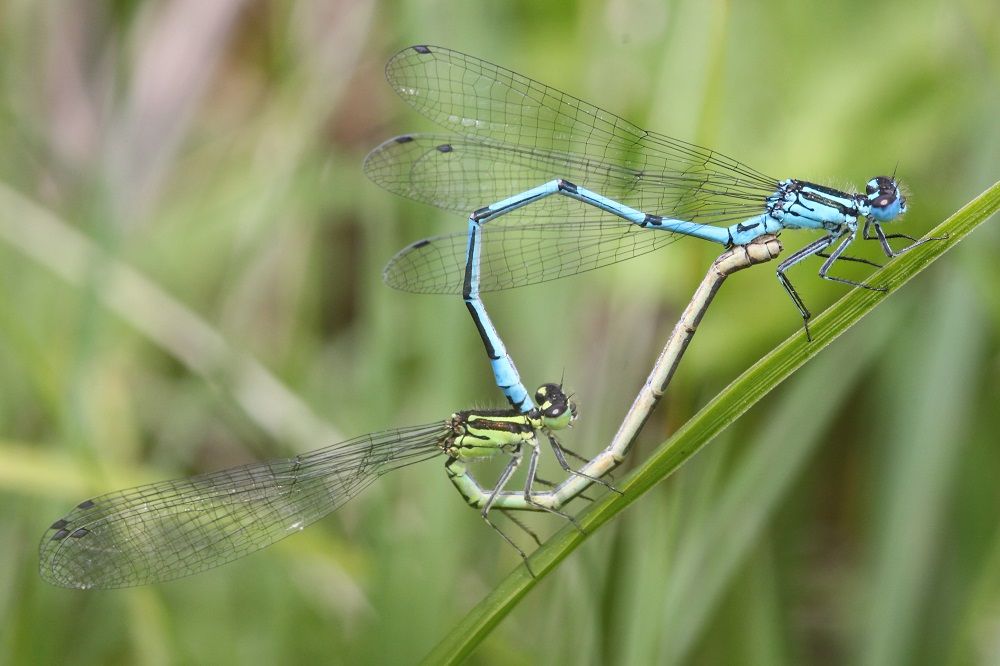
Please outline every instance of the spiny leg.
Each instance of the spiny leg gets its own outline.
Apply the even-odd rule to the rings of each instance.
[[[825,279],[842,283],[875,291],[883,292],[888,289],[885,287],[876,287],[863,282],[859,282],[845,278],[829,275],[828,273],[832,266],[841,256],[846,249],[854,240],[856,236],[856,230],[852,230],[844,237],[842,241],[828,257],[819,270],[819,276]]]
[[[589,480],[601,484],[610,490],[619,494],[623,494],[621,491],[602,479],[577,471],[572,469],[565,457],[563,452],[568,453],[586,462],[590,462],[580,456],[567,450],[552,433],[546,432],[546,436],[554,453],[556,459],[564,471],[570,474],[588,479]]]
[[[551,489],[557,486],[556,483],[541,477],[536,474],[535,479],[536,482]],[[590,502],[596,501],[590,497],[583,493],[581,493],[575,496]]]
[[[842,255],[837,259],[840,261],[844,261],[862,263],[877,268],[882,268],[884,265],[864,258]],[[818,252],[815,256],[822,258],[830,258],[830,254],[823,252]]]
[[[888,258],[893,258],[930,241],[946,240],[949,236],[937,237],[931,237],[921,240],[908,235],[900,233],[886,234],[879,223],[870,219],[867,219],[863,229],[863,238],[866,240],[873,240],[878,239],[885,254]],[[897,238],[904,238],[913,242],[911,244],[897,251],[892,248],[888,241]],[[870,233],[871,226],[875,228],[876,235],[871,237]]]
[[[525,482],[524,493],[524,499],[527,504],[537,508],[560,516],[572,523],[578,530],[585,533],[585,531],[575,518],[569,514],[562,511],[557,507],[548,507],[541,504],[534,500],[533,495],[533,483],[535,479],[540,450],[536,439],[532,438],[528,443],[532,448]]]
[[[527,556],[524,552],[508,535],[489,519],[488,514],[489,510],[496,499],[501,489],[516,468],[520,458],[518,451],[508,465],[501,477],[497,487],[488,495],[468,472],[465,462],[455,457],[449,457],[445,463],[445,468],[451,482],[466,501],[473,508],[482,509],[482,515],[486,523],[492,528],[513,548],[520,554],[533,578],[534,574],[527,562]]]
[[[538,546],[542,546],[542,542],[536,533],[525,524],[525,523],[515,516],[513,512],[506,509],[498,509],[498,511],[506,517],[534,540]]]
[[[786,271],[793,266],[822,251],[835,241],[838,237],[831,234],[816,240],[797,251],[780,263],[776,271],[778,279],[799,311],[802,318],[807,340],[812,340],[808,325],[808,321],[812,316],[792,284],[786,275]]]
[[[589,462],[589,459],[577,453],[564,445],[560,442],[560,450],[564,453],[578,461],[585,463]]]
[[[560,442],[559,443],[559,447],[561,452],[585,464],[589,463],[591,460],[581,455],[570,449]],[[606,476],[613,482],[615,478],[613,472],[609,470],[602,476]]]
[[[481,512],[484,521],[500,535],[512,547],[518,552],[532,577],[536,577],[529,564],[527,554],[502,530],[489,518],[489,513],[499,494],[503,489],[520,464],[522,457],[522,453],[519,447],[512,455],[511,459],[500,476],[496,485],[490,494]]]

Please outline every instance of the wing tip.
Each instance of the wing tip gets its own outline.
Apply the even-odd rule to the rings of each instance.
[[[414,258],[411,253],[415,251],[421,254],[428,252],[440,254],[438,241],[453,240],[454,236],[466,237],[463,233],[425,238],[411,243],[400,250],[391,258],[382,271],[382,280],[388,287],[407,293],[441,295],[454,295],[462,293],[462,281],[459,272],[446,273],[442,274],[424,274],[414,266]]]
[[[387,78],[392,81],[391,75],[392,66],[400,60],[410,57],[414,57],[414,53],[418,56],[434,56],[439,50],[446,50],[436,46],[425,44],[409,45],[401,49],[391,56],[386,65],[386,70]]]

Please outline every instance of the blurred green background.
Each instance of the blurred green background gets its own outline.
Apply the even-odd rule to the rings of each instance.
[[[519,561],[452,489],[437,461],[387,475],[334,516],[262,553],[184,581],[123,591],[83,592],[51,588],[37,576],[37,541],[45,527],[78,501],[104,491],[304,450],[364,432],[444,418],[456,409],[501,403],[476,334],[459,299],[398,294],[380,284],[380,268],[398,248],[429,233],[462,229],[463,219],[396,198],[366,181],[359,168],[366,151],[394,133],[429,128],[384,84],[382,64],[398,49],[413,43],[443,44],[524,72],[654,129],[719,149],[777,177],[800,177],[848,188],[895,169],[910,190],[907,231],[920,236],[1000,176],[1000,6],[994,0],[752,3],[585,0],[578,2],[141,2],[43,3],[13,0],[0,9],[0,663],[412,663]],[[508,617],[472,658],[482,664],[543,663],[1000,663],[1000,457],[999,220],[992,221],[820,355],[673,477],[585,544]],[[487,298],[528,386],[564,377],[584,415],[566,443],[584,454],[603,448],[716,249],[689,240],[652,255],[583,276]],[[722,290],[631,461],[645,455],[743,369],[800,326],[770,266],[738,274]],[[812,264],[794,271],[803,296],[819,311],[845,290],[815,278]],[[562,524],[542,516],[531,523],[546,534]],[[800,247],[810,236],[788,233],[785,247]]]

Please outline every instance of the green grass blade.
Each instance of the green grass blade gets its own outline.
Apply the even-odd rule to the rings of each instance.
[[[755,437],[739,446],[747,451],[711,505],[711,515],[680,536],[677,551],[670,564],[670,576],[662,591],[659,612],[649,614],[668,630],[662,630],[658,653],[651,663],[680,664],[693,660],[690,654],[734,580],[749,559],[752,563],[768,551],[754,553],[767,539],[766,534],[775,511],[781,506],[818,450],[853,389],[892,336],[902,317],[888,316],[868,323],[863,336],[853,336],[852,345],[837,345],[793,378],[794,385],[782,391],[782,398],[768,409],[768,418]],[[747,613],[751,627],[763,629],[755,639],[755,631],[748,632],[747,646],[767,638],[766,618]],[[743,595],[747,604],[769,599],[772,593]],[[779,663],[774,660],[750,659],[746,663]]]
[[[886,267],[872,276],[869,282],[888,287],[886,292],[854,289],[816,318],[811,327],[814,342],[808,343],[801,331],[794,334],[737,378],[665,442],[655,450],[648,460],[618,486],[624,494],[608,494],[580,513],[576,520],[587,531],[581,532],[570,526],[559,531],[531,556],[531,565],[538,576],[534,578],[520,565],[503,580],[466,615],[425,658],[425,663],[444,664],[458,663],[468,656],[533,587],[597,529],[670,474],[787,377],[863,317],[879,303],[928,266],[1000,209],[1000,182],[997,182],[934,229],[930,236],[947,236],[946,240],[925,244],[889,262]]]
[[[960,445],[972,435],[966,429],[976,408],[976,384],[964,380],[973,375],[989,329],[982,319],[977,299],[955,271],[936,283],[925,297],[926,306],[910,324],[914,332],[888,353],[887,363],[898,369],[884,383],[873,402],[894,416],[875,426],[884,429],[878,439],[884,443],[886,458],[875,500],[877,537],[871,545],[865,588],[858,613],[864,626],[855,663],[871,665],[914,662],[926,658],[928,663],[941,663],[945,655],[932,652],[943,647],[953,630],[951,609],[936,596],[936,564],[954,553],[952,543],[942,537],[951,519],[950,504],[962,479],[961,460],[967,448]],[[897,405],[912,406],[912,412],[893,411]],[[934,617],[930,627],[923,620]]]
[[[8,244],[75,287],[86,288],[98,266],[102,272],[102,283],[98,295],[105,306],[163,350],[233,398],[252,422],[279,441],[290,441],[302,449],[318,441],[336,441],[344,439],[335,428],[318,416],[285,384],[254,358],[233,348],[217,329],[148,276],[112,255],[68,222],[0,181],[0,242]]]

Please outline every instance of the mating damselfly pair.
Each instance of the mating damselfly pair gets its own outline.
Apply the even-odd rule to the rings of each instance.
[[[553,431],[569,426],[577,413],[560,385],[544,384],[531,399],[480,297],[480,293],[546,281],[600,267],[654,250],[687,235],[733,247],[750,246],[785,229],[816,229],[824,235],[781,263],[777,274],[807,323],[810,314],[784,272],[814,254],[825,258],[820,276],[863,287],[869,286],[828,274],[836,260],[868,261],[844,255],[864,218],[863,238],[877,240],[890,258],[923,242],[902,234],[886,234],[881,225],[905,213],[905,199],[891,176],[871,179],[864,194],[850,194],[798,180],[774,180],[718,153],[641,129],[612,114],[508,70],[441,47],[415,46],[398,53],[387,65],[387,76],[394,89],[422,114],[455,132],[447,135],[409,134],[387,141],[369,155],[364,168],[374,181],[397,193],[469,215],[468,231],[419,241],[399,252],[383,275],[389,285],[413,292],[461,293],[483,340],[498,384],[514,409],[457,412],[447,421],[364,436],[298,456],[108,494],[83,502],[49,528],[40,544],[41,574],[49,581],[71,587],[118,587],[173,579],[223,564],[266,546],[333,511],[386,471],[444,453],[449,477],[470,504],[481,510],[488,523],[490,509],[562,512],[561,507],[619,463],[631,442],[618,439],[579,470],[572,470]],[[540,434],[546,436],[568,479],[551,490],[535,490]],[[483,488],[468,472],[465,462],[506,453],[510,461],[493,489]],[[675,368],[719,281],[689,307],[685,341],[664,351]],[[528,447],[529,462],[523,491],[505,489]],[[777,251],[752,259],[749,252],[732,270],[773,258]],[[888,244],[891,238],[908,238],[913,244],[896,251]]]

